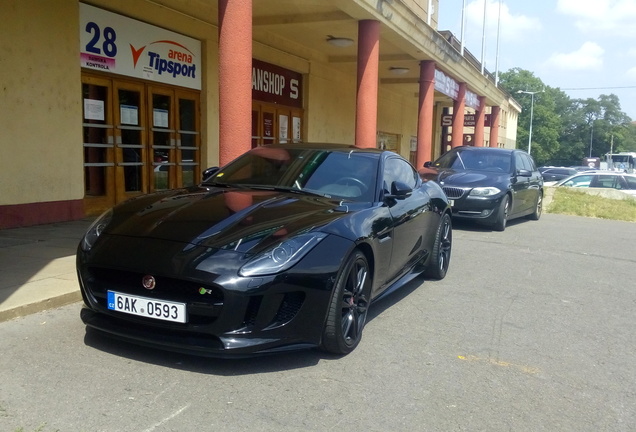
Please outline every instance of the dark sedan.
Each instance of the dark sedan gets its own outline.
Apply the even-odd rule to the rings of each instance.
[[[450,263],[452,240],[450,208],[443,190],[435,182],[423,182],[413,166],[393,152],[347,146],[306,145],[258,147],[216,171],[199,186],[138,197],[106,212],[92,225],[78,247],[77,264],[80,285],[85,305],[80,316],[87,326],[131,342],[181,352],[213,356],[242,356],[313,347],[343,356],[358,346],[371,302],[422,274],[433,279],[444,279]]]
[[[505,230],[508,220],[524,216],[537,221],[542,213],[543,191],[543,179],[532,158],[523,150],[465,146],[455,148],[446,153],[433,163],[427,162],[421,173],[423,177],[437,181],[442,187],[450,201],[453,217],[475,221],[491,226],[494,230],[501,231]]]

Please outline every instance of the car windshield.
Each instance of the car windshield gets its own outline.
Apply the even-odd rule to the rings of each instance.
[[[511,159],[509,154],[493,151],[483,150],[485,151],[465,151],[449,152],[444,155],[434,162],[433,166],[442,169],[451,169],[459,171],[464,170],[489,171],[494,172],[511,172]]]
[[[336,151],[317,149],[270,147],[259,147],[241,156],[204,182],[209,185],[246,187],[261,189],[283,189],[298,192],[312,193],[357,201],[373,201],[378,169],[378,155],[355,150],[347,151]]]

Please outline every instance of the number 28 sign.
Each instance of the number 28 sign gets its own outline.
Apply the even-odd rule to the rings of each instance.
[[[81,66],[84,68],[102,71],[196,89],[201,89],[201,44],[198,40],[91,6],[80,3],[80,52]]]

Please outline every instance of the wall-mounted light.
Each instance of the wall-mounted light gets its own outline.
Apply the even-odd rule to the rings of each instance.
[[[390,67],[389,70],[392,74],[397,75],[403,75],[409,72],[410,69],[405,67]]]
[[[331,35],[328,35],[326,41],[332,45],[339,47],[346,47],[351,46],[354,42],[354,40],[349,38],[339,37],[335,37]]]

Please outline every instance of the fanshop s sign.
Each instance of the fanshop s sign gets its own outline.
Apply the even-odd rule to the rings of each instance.
[[[81,67],[97,70],[200,90],[201,86],[200,72],[201,68],[201,45],[199,41],[170,31],[80,3],[80,17]]]

